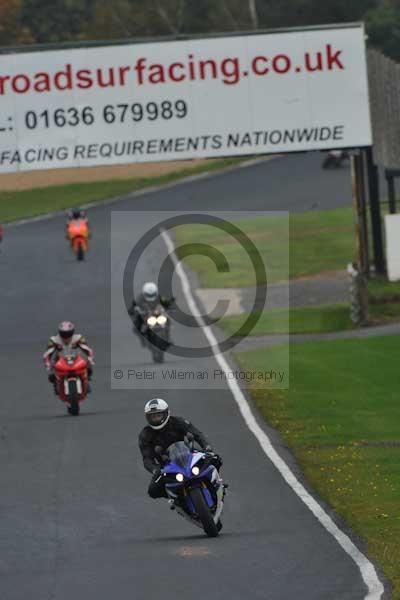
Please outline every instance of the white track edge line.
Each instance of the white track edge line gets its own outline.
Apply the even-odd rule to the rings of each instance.
[[[236,165],[232,165],[218,169],[205,171],[201,173],[185,176],[181,179],[167,183],[148,187],[143,189],[132,192],[127,192],[126,194],[108,199],[100,200],[85,204],[80,207],[83,209],[89,209],[112,204],[132,198],[138,197],[183,185],[189,183],[229,173],[240,169],[252,167],[265,162],[269,162],[282,156],[278,154],[264,156],[260,158],[246,160]],[[59,217],[65,215],[71,207],[57,211],[38,215],[4,223],[4,228],[8,229],[46,220]]]
[[[297,479],[287,464],[279,455],[274,448],[268,436],[258,424],[252,412],[245,396],[236,381],[227,378],[227,383],[231,391],[246,425],[256,438],[265,454],[281,474],[285,481],[324,527],[335,539],[342,548],[356,564],[368,589],[365,600],[380,600],[384,591],[384,587],[377,574],[375,567],[344,532],[336,525],[332,519]],[[161,234],[174,263],[182,288],[190,309],[194,315],[199,315],[198,307],[192,293],[189,281],[181,262],[177,259],[173,242],[168,233],[164,229]],[[215,348],[219,348],[218,342],[210,326],[206,325],[202,316],[195,316],[196,320],[203,330],[211,346]],[[229,365],[224,357],[214,350],[213,354],[220,367],[225,373],[230,371]]]

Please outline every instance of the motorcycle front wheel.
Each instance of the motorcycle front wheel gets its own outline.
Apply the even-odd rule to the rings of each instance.
[[[84,249],[82,245],[79,245],[77,249],[77,260],[79,261],[83,261],[85,257],[85,253]]]
[[[189,494],[194,507],[197,514],[205,532],[208,537],[217,537],[220,530],[217,525],[214,521],[213,517],[207,505],[203,495],[199,488],[194,488],[196,489],[191,490]]]
[[[78,402],[73,402],[68,408],[68,413],[73,416],[78,416],[80,413],[80,406]]]
[[[70,398],[70,405],[68,408],[69,415],[70,414],[74,416],[78,416],[80,412],[80,405],[78,399],[78,392],[76,386],[76,382],[73,381],[69,383],[71,397]]]
[[[164,362],[164,353],[161,349],[157,348],[153,348],[152,352],[153,360],[156,363],[160,363]]]

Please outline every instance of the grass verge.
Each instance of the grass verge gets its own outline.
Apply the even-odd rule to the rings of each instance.
[[[235,223],[255,244],[267,268],[268,283],[317,274],[326,271],[343,270],[354,257],[355,250],[353,214],[351,207],[332,210],[277,216],[240,220]],[[255,276],[247,253],[240,248],[236,240],[224,231],[220,231],[213,227],[203,225],[181,226],[175,229],[177,245],[192,244],[194,249],[199,240],[220,250],[227,258],[229,265],[229,273],[219,272],[214,265],[210,269],[210,260],[202,256],[193,256],[186,259],[188,266],[198,274],[203,287],[215,288],[228,287],[242,287],[255,285]]]
[[[266,384],[260,388],[249,388],[259,409],[270,424],[278,429],[293,452],[310,484],[346,521],[356,533],[365,541],[369,555],[378,562],[394,586],[394,598],[400,599],[400,414],[398,384],[398,338],[387,337],[358,340],[346,340],[297,344],[290,348],[291,365],[290,390],[273,390]],[[283,361],[289,349],[285,346],[234,355],[243,368],[263,370],[272,357],[277,362],[281,353]]]
[[[383,277],[376,277],[378,278],[371,279],[368,283],[368,289],[370,302],[376,304],[383,303],[393,303],[400,302],[400,282],[390,282]]]
[[[235,165],[248,159],[250,157],[242,157],[208,162],[192,168],[187,168],[158,177],[139,178],[124,180],[115,180],[55,186],[20,191],[0,193],[0,222],[6,222],[56,211],[68,208],[115,197],[157,185],[167,184],[191,175],[199,174],[208,171],[217,171],[224,168]]]
[[[243,330],[243,336],[251,335],[255,336],[275,334],[284,334],[321,333],[357,329],[350,319],[350,308],[348,304],[336,304],[302,308],[280,309],[269,310],[263,313],[252,331]],[[387,324],[400,321],[400,303],[393,303],[383,302],[369,305],[370,326]],[[217,324],[226,334],[232,335],[239,330],[249,316],[249,312],[222,318]]]

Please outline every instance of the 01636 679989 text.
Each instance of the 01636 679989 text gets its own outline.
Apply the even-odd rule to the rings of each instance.
[[[107,124],[130,123],[138,123],[142,121],[149,121],[179,119],[185,118],[188,113],[188,105],[182,98],[174,101],[165,100],[158,102],[151,101],[146,103],[135,102],[131,104],[125,103],[107,104],[96,114],[94,107],[88,106],[79,109],[75,107],[48,109],[39,112],[32,110],[26,112],[24,118],[26,129],[33,130],[39,128],[49,129],[54,126],[58,128],[67,127],[75,127],[81,125],[89,126],[94,124],[98,119]]]
[[[62,108],[48,109],[40,111],[29,110],[24,114],[23,121],[28,130],[57,128],[82,126],[91,126],[99,120],[107,124],[112,124],[161,120],[168,121],[174,119],[184,119],[188,114],[188,106],[185,100],[179,99],[174,101],[165,100],[158,102],[151,101],[146,103],[135,102],[131,104],[125,103],[107,104],[97,112],[92,106]],[[3,116],[0,122],[0,133],[13,130],[13,119],[10,115],[8,118]]]

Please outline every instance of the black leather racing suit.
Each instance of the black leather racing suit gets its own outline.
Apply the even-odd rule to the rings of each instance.
[[[171,444],[184,440],[186,434],[191,433],[199,446],[204,450],[210,446],[203,433],[197,429],[194,425],[184,418],[174,416],[170,416],[168,423],[160,430],[153,429],[147,425],[141,432],[139,436],[139,446],[142,456],[145,469],[152,473],[153,477],[149,486],[148,491],[150,497],[155,498],[166,497],[164,484],[159,474],[160,470],[160,463],[158,455],[155,452],[155,447],[160,446],[165,452]]]

